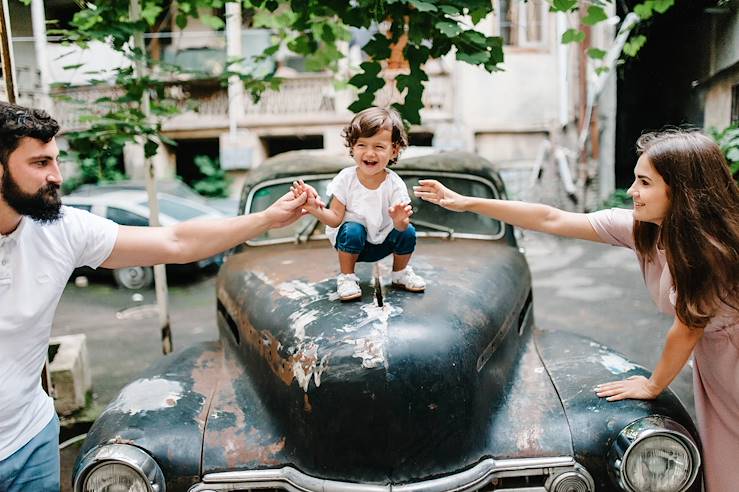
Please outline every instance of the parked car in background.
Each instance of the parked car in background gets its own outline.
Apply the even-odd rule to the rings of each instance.
[[[216,209],[226,216],[232,216],[238,214],[238,199],[232,198],[207,198],[199,194],[182,181],[178,179],[157,179],[157,190],[158,192],[176,196],[196,202]],[[92,196],[115,191],[133,190],[134,191],[146,191],[146,183],[142,180],[124,180],[114,182],[98,184],[87,184],[79,186],[74,192],[74,195],[81,196]]]
[[[219,271],[216,289],[219,340],[196,344],[164,358],[123,389],[90,429],[74,470],[76,492],[103,490],[111,483],[123,490],[157,491],[267,491],[377,492],[502,491],[589,492],[600,490],[679,492],[700,490],[700,446],[697,432],[685,408],[670,390],[653,400],[608,402],[593,393],[596,383],[648,372],[607,347],[581,336],[535,328],[530,271],[510,225],[472,213],[454,213],[412,198],[418,241],[412,264],[428,283],[423,295],[392,288],[389,260],[357,267],[363,298],[355,303],[340,303],[336,293],[337,258],[320,225],[309,215],[288,227],[271,231],[235,249]],[[287,152],[267,161],[249,174],[241,199],[241,213],[262,211],[287,191],[294,180],[303,179],[324,195],[328,182],[349,160]],[[491,163],[469,153],[441,153],[400,161],[392,168],[411,186],[421,178],[436,178],[461,193],[484,198],[506,198],[503,183]]]
[[[63,204],[69,206],[85,210],[127,226],[149,226],[149,214],[148,197],[145,191],[134,189],[100,189],[88,188],[78,193],[73,193],[62,197]],[[188,220],[222,217],[224,214],[205,203],[167,193],[157,193],[160,211],[160,223],[164,226],[171,225]],[[150,287],[153,282],[153,268],[137,266],[112,270],[112,276],[118,286],[129,289],[141,289]],[[183,265],[167,265],[168,272],[176,274],[185,274],[212,267],[216,267],[222,263],[222,255],[217,255],[200,261]],[[82,274],[89,275],[94,274],[90,268],[76,269],[75,276]]]

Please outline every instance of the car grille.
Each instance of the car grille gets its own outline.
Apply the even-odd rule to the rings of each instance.
[[[278,469],[215,473],[204,476],[202,482],[192,487],[189,492],[211,492],[226,491],[253,492],[272,492],[276,490],[295,492],[319,491],[324,492],[440,492],[452,490],[459,492],[473,491],[484,492],[496,491],[547,492],[551,490],[551,484],[564,474],[577,477],[581,486],[571,489],[583,492],[592,492],[594,488],[592,479],[585,469],[578,464],[570,457],[556,457],[503,460],[486,459],[473,467],[453,475],[414,483],[393,485],[363,484],[325,480],[306,475],[290,466]]]

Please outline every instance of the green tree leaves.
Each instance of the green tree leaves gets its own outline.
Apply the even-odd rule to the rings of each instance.
[[[564,12],[568,12],[574,10],[577,6],[577,0],[552,0],[551,2],[553,11]]]
[[[585,39],[585,33],[573,28],[572,28],[565,31],[562,36],[561,41],[564,44],[580,42]]]
[[[387,80],[393,81],[403,100],[395,105],[408,122],[419,123],[427,77],[423,68],[430,58],[437,59],[453,53],[457,60],[478,66],[491,73],[499,70],[504,58],[503,41],[499,36],[488,36],[474,26],[494,12],[491,0],[313,0],[241,0],[255,27],[267,28],[273,33],[272,42],[255,60],[264,62],[285,49],[303,57],[307,70],[338,72],[339,62],[345,55],[342,45],[351,41],[351,28],[369,29],[372,33],[371,40],[362,47],[364,62],[347,82],[358,90],[356,99],[348,108],[354,112],[375,104],[376,93],[384,88]],[[90,129],[72,134],[77,149],[84,149],[85,158],[98,159],[100,163],[110,162],[112,153],[119,152],[126,142],[143,136],[147,154],[154,152],[157,142],[161,142],[160,120],[184,108],[182,102],[168,99],[168,79],[197,78],[204,75],[147,61],[157,76],[139,77],[126,67],[119,70],[116,83],[122,92],[119,96],[101,100],[88,120]],[[216,15],[225,6],[225,0],[179,0],[171,3],[158,0],[142,0],[142,18],[134,23],[129,20],[129,0],[108,0],[104,2],[85,2],[71,21],[73,29],[55,32],[71,42],[84,46],[91,41],[107,42],[133,60],[147,57],[129,48],[133,34],[156,30],[166,15],[172,15],[180,30],[195,18],[216,31],[225,28],[224,20]],[[607,5],[615,0],[593,0],[587,4],[576,0],[548,0],[551,12],[571,13],[586,7],[581,23],[591,27],[607,20]],[[223,83],[231,76],[238,76],[256,101],[264,90],[277,88],[280,81],[271,73],[264,71],[256,75],[235,70],[234,59],[229,61],[218,79]],[[674,0],[645,0],[634,8],[642,20],[665,11],[674,4]],[[634,56],[647,40],[643,35],[633,35],[624,48],[626,56]],[[586,34],[574,26],[563,33],[561,40],[563,44],[582,42]],[[146,121],[141,110],[141,101],[144,94],[150,95],[154,121]],[[592,46],[587,55],[594,60],[604,60],[606,51]]]
[[[605,56],[606,55],[606,51],[596,48],[589,48],[587,52],[588,56],[592,59],[598,60],[602,60]]]
[[[625,54],[633,58],[643,46],[646,42],[646,36],[642,35],[635,36],[625,43],[623,50]]]
[[[359,67],[364,71],[354,76],[349,80],[350,84],[360,89],[365,88],[359,95],[358,99],[347,108],[353,112],[358,112],[372,106],[374,102],[375,93],[385,85],[385,80],[379,76],[381,69],[379,62],[364,62]]]
[[[457,36],[462,32],[462,28],[455,22],[445,20],[443,21],[438,21],[435,26],[442,34],[449,38],[453,38]]]
[[[710,133],[716,141],[724,154],[732,174],[739,185],[739,124],[735,123],[721,130],[711,129]]]
[[[592,26],[607,19],[608,17],[602,6],[592,5],[588,7],[586,16],[582,18],[582,22],[586,25]]]

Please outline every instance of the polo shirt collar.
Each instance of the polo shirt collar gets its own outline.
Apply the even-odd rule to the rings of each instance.
[[[30,219],[22,215],[20,222],[14,231],[7,235],[0,234],[0,246],[10,243],[16,243],[21,234],[23,229],[25,225]]]

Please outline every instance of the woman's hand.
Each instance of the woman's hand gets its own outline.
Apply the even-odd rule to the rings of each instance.
[[[641,376],[633,376],[624,380],[597,385],[595,389],[597,397],[605,397],[609,401],[617,401],[627,399],[632,399],[649,400],[654,399],[661,393],[661,389],[656,386],[651,380]]]
[[[424,200],[440,206],[446,209],[459,212],[465,211],[468,204],[468,197],[459,194],[449,189],[436,180],[419,180],[419,186],[414,186],[414,195]]]
[[[392,206],[388,209],[389,214],[394,224],[394,228],[400,231],[405,231],[410,223],[410,217],[413,213],[411,205],[409,204],[398,203]]]

